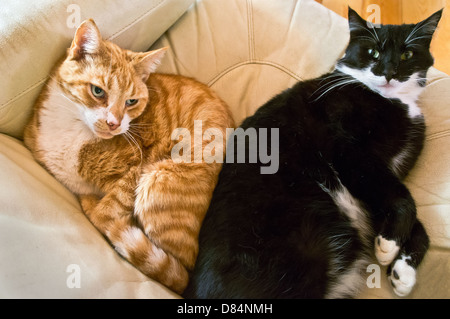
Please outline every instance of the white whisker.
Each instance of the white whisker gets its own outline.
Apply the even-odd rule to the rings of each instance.
[[[419,48],[423,46],[419,44],[414,44],[410,43],[408,44],[407,45],[408,49],[410,47],[414,48],[415,47],[419,47]]]
[[[381,42],[378,36],[374,25],[372,24],[370,24],[371,27],[377,39],[378,43],[380,43]]]
[[[121,135],[124,137],[124,138],[128,143],[132,149],[134,153],[135,154],[136,154],[135,147],[131,141],[131,139],[130,139],[128,134],[127,133],[129,132],[126,132]]]
[[[410,39],[416,32],[428,25],[434,23],[433,21],[430,21],[422,25],[420,23],[416,25],[408,36],[405,41],[405,44],[409,44],[407,43],[411,42]]]
[[[143,159],[143,155],[142,150],[135,138],[132,136],[132,132],[129,130],[123,134],[121,134],[125,137],[132,147],[134,152],[135,148],[131,145],[132,142],[134,144],[139,151],[140,155],[140,162],[142,165]]]
[[[129,127],[128,129],[128,133],[129,132],[137,136],[141,136],[141,132],[142,133],[139,129],[140,128],[133,128]]]
[[[379,43],[381,42],[377,34],[373,25],[371,23],[371,30],[368,28],[361,26],[357,26],[363,29],[364,30],[368,31],[369,33],[372,37],[375,42]]]
[[[152,123],[130,123],[130,126],[135,127],[151,127],[155,125]]]
[[[354,38],[357,39],[367,39],[371,41],[372,41],[376,40],[372,37],[366,36],[358,36]]]
[[[440,83],[441,81],[450,80],[450,78],[440,78],[436,79],[430,78],[431,79],[423,78],[426,80],[431,82],[427,82],[427,87],[433,85]]]
[[[326,80],[332,78],[340,77],[340,78],[344,77],[348,77],[350,76],[344,73],[331,73],[331,74],[326,76],[321,79],[320,83],[321,83]]]
[[[429,38],[427,39],[431,38],[427,36],[419,36],[421,37],[417,37],[412,39],[407,43],[404,44],[408,45],[412,45],[410,43],[420,39]]]
[[[328,76],[322,79],[319,83],[320,84],[326,80],[331,79],[329,78],[337,77],[337,79],[332,80],[322,85],[311,94],[311,97],[315,95],[315,93],[319,91],[324,88],[325,88],[329,85],[331,85],[336,82],[343,80],[349,79],[353,79],[352,77],[346,74],[333,74],[335,75]]]
[[[149,86],[148,87],[147,86],[148,90],[153,92],[160,93],[160,91],[153,88]]]
[[[341,88],[351,84],[357,83],[361,83],[359,81],[355,79],[350,79],[352,80],[342,80],[342,81],[335,84],[330,87],[318,97],[314,100],[315,102],[319,100],[319,99],[330,91],[335,89],[337,88],[341,89]]]

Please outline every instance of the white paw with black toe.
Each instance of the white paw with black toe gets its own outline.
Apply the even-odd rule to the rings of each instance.
[[[402,256],[402,259],[398,259],[393,265],[390,274],[388,278],[392,286],[395,293],[399,296],[403,297],[409,294],[413,288],[416,282],[416,270],[411,266],[406,261],[412,257]]]
[[[398,254],[400,248],[397,244],[395,240],[388,240],[383,237],[379,234],[375,239],[375,254],[378,261],[382,266],[388,265],[393,261]]]

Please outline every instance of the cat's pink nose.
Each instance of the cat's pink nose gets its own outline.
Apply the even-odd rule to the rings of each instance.
[[[115,122],[111,121],[112,122],[108,121],[106,122],[110,130],[110,131],[114,131],[116,129],[120,126],[120,123]]]

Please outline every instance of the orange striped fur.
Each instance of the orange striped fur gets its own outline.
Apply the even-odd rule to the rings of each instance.
[[[171,157],[171,149],[179,142],[170,138],[176,128],[186,128],[193,133],[195,120],[202,120],[202,131],[215,127],[226,137],[226,128],[235,127],[229,109],[208,87],[194,80],[180,76],[153,73],[164,53],[165,49],[142,53],[137,53],[122,49],[110,42],[101,39],[98,29],[92,20],[86,20],[78,29],[65,59],[56,66],[35,105],[33,116],[25,130],[25,142],[39,162],[72,191],[79,196],[83,210],[93,224],[108,240],[116,251],[142,272],[178,293],[182,293],[187,284],[189,271],[193,269],[198,251],[198,234],[221,168],[221,163],[192,162],[188,163],[175,163]],[[225,153],[225,137],[222,144],[213,151]],[[195,145],[194,134],[191,133],[191,150],[193,155]],[[202,149],[211,141],[202,141]]]

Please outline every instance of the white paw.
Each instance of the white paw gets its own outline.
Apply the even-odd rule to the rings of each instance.
[[[400,249],[400,248],[395,241],[396,240],[388,240],[384,238],[380,235],[378,235],[375,239],[375,254],[378,261],[382,266],[388,265],[392,262],[397,255]]]
[[[416,282],[416,272],[414,268],[409,265],[406,261],[409,257],[402,256],[403,258],[396,261],[392,268],[391,273],[388,277],[390,281],[394,291],[397,295],[402,297],[407,295],[410,293]]]

